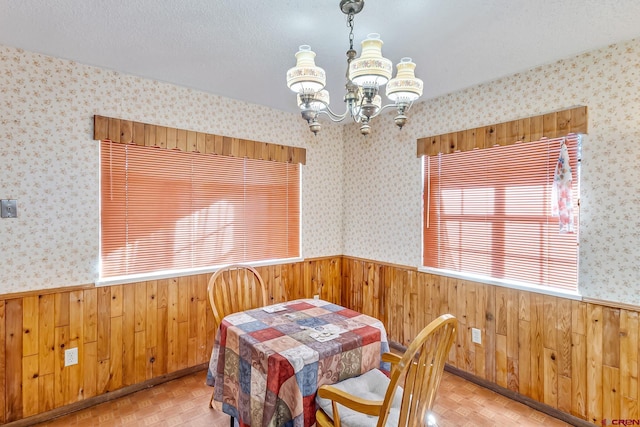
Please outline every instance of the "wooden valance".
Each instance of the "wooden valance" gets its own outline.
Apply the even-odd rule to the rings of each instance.
[[[439,153],[451,153],[457,151],[468,151],[476,149],[488,148],[497,145],[509,145],[518,142],[526,142],[535,141],[545,138],[556,138],[564,136],[570,133],[587,134],[587,106],[581,106],[555,112],[482,127],[417,139],[417,157],[435,155]]]
[[[168,149],[178,149],[182,151],[212,154],[235,157],[245,157],[260,160],[266,160],[290,163],[306,164],[306,149],[301,148],[216,135],[126,120],[94,115],[94,140],[109,140],[113,142],[158,147]]]

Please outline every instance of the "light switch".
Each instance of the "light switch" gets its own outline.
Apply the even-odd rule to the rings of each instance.
[[[17,201],[15,200],[4,199],[0,201],[0,216],[3,218],[17,218]]]

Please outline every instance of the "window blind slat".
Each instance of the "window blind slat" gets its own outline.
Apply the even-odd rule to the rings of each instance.
[[[299,257],[300,177],[300,164],[294,164],[185,152],[101,141],[101,278],[168,270],[197,268],[231,263]]]
[[[559,155],[562,138],[558,138],[471,151],[442,154],[426,159],[424,163],[424,202],[423,249],[425,266],[532,284],[573,290],[577,289],[578,233],[560,234],[558,218],[551,216],[551,196],[556,163]],[[577,135],[568,135],[565,140],[570,153],[573,182],[574,223],[578,225],[578,159],[580,139]]]

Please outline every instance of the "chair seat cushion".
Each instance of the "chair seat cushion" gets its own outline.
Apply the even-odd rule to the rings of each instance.
[[[378,369],[374,369],[362,375],[345,380],[335,384],[333,386],[357,397],[370,400],[384,400],[387,389],[390,382],[389,378]],[[338,409],[342,425],[346,427],[368,427],[375,426],[379,417],[364,414],[354,411],[339,404]],[[399,388],[394,397],[388,419],[385,425],[389,427],[398,425],[399,413],[402,397],[402,389]],[[333,420],[332,401],[324,398],[317,396],[316,401],[319,407]]]

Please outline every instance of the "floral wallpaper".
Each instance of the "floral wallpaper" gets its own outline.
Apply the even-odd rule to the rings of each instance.
[[[400,132],[392,123],[392,116],[377,118],[371,135],[364,140],[353,125],[344,131],[345,166],[344,241],[345,254],[405,265],[419,266],[421,262],[421,160],[416,157],[416,138],[518,119],[579,105],[589,106],[589,134],[583,141],[580,190],[581,194],[579,268],[579,291],[584,296],[640,306],[640,41],[634,40],[597,50],[414,105],[408,115],[408,124]],[[416,69],[418,76],[429,84],[428,69]]]
[[[299,116],[197,91],[7,47],[0,46],[0,198],[18,199],[18,219],[0,219],[3,250],[0,254],[0,294],[91,283],[97,279],[99,222],[98,191],[98,146],[92,139],[92,116],[96,114],[249,139],[306,147],[307,163],[303,168],[303,257],[343,254],[403,265],[419,266],[421,257],[421,160],[416,157],[416,140],[421,137],[496,123],[580,105],[589,106],[589,135],[584,139],[581,184],[579,292],[589,297],[640,305],[640,106],[640,40],[630,40],[434,99],[418,102],[409,112],[409,123],[400,131],[393,125],[391,113],[375,119],[372,134],[364,139],[355,126],[324,124],[321,134],[314,138]],[[416,72],[429,85],[427,67]]]
[[[325,125],[321,138],[314,138],[298,115],[286,113],[177,86],[144,79],[7,47],[0,47],[0,199],[17,199],[18,219],[0,219],[3,249],[0,254],[0,294],[92,283],[97,279],[99,255],[98,144],[92,140],[94,114],[114,117],[216,134],[302,147],[307,149],[307,164],[303,168],[303,256],[312,257],[342,254],[342,129]]]

